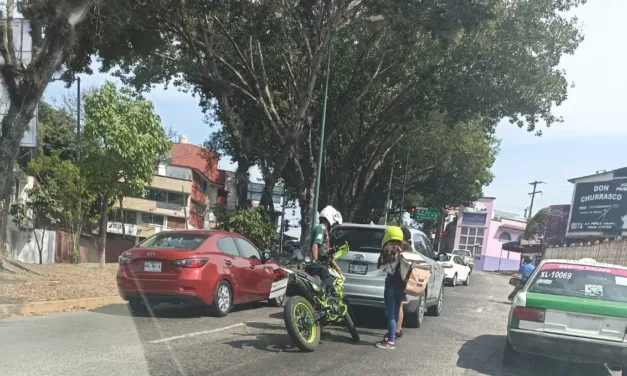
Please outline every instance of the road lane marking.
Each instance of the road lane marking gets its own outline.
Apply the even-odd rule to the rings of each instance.
[[[245,326],[245,323],[238,323],[231,325],[214,329],[190,333],[182,335],[169,337],[157,340],[149,341],[151,343],[155,343],[155,344],[168,342],[170,341],[187,338],[201,335],[210,334],[227,330],[239,327]]]

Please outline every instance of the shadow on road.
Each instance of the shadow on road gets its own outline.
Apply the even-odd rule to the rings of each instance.
[[[249,334],[237,334],[247,339],[235,340],[223,343],[237,349],[244,349],[247,347],[252,347],[259,350],[270,352],[295,352],[300,353],[300,350],[293,345],[285,328],[283,325],[260,322],[249,322],[245,324],[249,327],[263,331],[265,333],[256,335],[256,338],[251,339]],[[347,331],[340,327],[325,327],[321,335],[321,342],[326,342],[345,343],[349,345],[364,346],[372,346],[372,342],[364,341],[354,342]],[[365,334],[360,330],[360,334]]]
[[[90,312],[120,316],[141,318],[142,317],[171,318],[187,318],[210,317],[211,315],[207,307],[180,306],[168,304],[160,304],[154,307],[150,313],[141,314],[131,312],[127,304],[113,304],[90,310]],[[249,303],[235,306],[234,306],[230,313],[246,311],[252,311],[258,309],[266,308],[267,305],[260,303]]]
[[[521,355],[518,363],[506,369],[502,364],[503,351],[507,337],[499,335],[483,335],[464,342],[458,353],[457,367],[472,370],[484,375],[491,376],[602,376],[611,375],[603,365],[585,365],[556,361],[540,357]]]

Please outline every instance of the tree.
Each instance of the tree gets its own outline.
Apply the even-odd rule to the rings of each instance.
[[[94,196],[90,190],[84,175],[73,161],[64,160],[58,153],[51,156],[40,156],[28,164],[26,171],[38,181],[38,186],[59,208],[58,216],[55,220],[57,226],[69,230],[70,234],[70,241],[71,257],[74,262],[79,262],[80,239],[83,227],[93,221],[92,210],[94,203]]]
[[[94,193],[98,207],[100,243],[100,263],[104,266],[105,259],[107,220],[110,207],[119,196],[130,190],[143,193],[146,185],[152,178],[157,158],[170,150],[170,144],[162,127],[159,117],[155,115],[152,102],[133,98],[129,90],[125,89],[118,91],[113,83],[107,82],[101,89],[85,98],[85,135],[86,144],[80,164],[89,185],[90,190]]]
[[[263,251],[269,247],[276,239],[276,224],[266,219],[264,215],[264,210],[260,206],[250,209],[244,209],[228,210],[225,205],[218,205],[215,211],[217,224],[217,228],[226,231],[235,232],[245,236],[249,239],[259,248]]]
[[[258,1],[185,2],[172,0],[161,2],[159,7],[148,7],[132,2],[122,2],[111,8],[111,13],[100,13],[106,19],[134,19],[133,25],[103,30],[113,41],[84,51],[83,57],[96,53],[103,58],[105,70],[120,63],[123,73],[133,73],[126,81],[143,91],[158,82],[169,82],[200,95],[203,108],[212,114],[223,126],[234,160],[245,165],[257,158],[264,175],[264,191],[261,205],[271,207],[271,193],[274,186],[286,174],[296,181],[293,191],[299,193],[302,211],[312,214],[310,177],[315,179],[315,131],[318,127],[310,108],[313,102],[321,100],[320,80],[331,35],[382,14],[388,29],[388,41],[401,36],[400,50],[410,53],[415,48],[405,40],[418,34],[428,39],[453,34],[462,27],[472,27],[491,13],[490,4],[476,2],[462,7],[457,1],[386,1],[334,0],[290,3],[276,0]],[[363,36],[377,41],[381,26],[362,27]],[[362,51],[349,47],[353,41],[336,38],[334,43],[340,43],[360,57]],[[305,235],[311,230],[310,215],[303,215]],[[377,60],[390,51],[381,50]],[[92,41],[86,40],[86,46],[92,46]],[[392,44],[398,48],[399,39]],[[437,20],[447,20],[440,25]]]
[[[0,256],[6,253],[6,223],[12,189],[13,172],[21,140],[44,92],[54,73],[69,61],[72,51],[80,37],[80,24],[99,2],[95,0],[24,0],[19,2],[17,9],[15,0],[8,0],[0,2],[5,8],[0,10],[0,79],[4,93],[2,98],[8,98],[9,103],[2,117],[0,125],[0,177],[0,222]],[[27,61],[21,61],[21,55],[17,53],[14,41],[18,39],[13,30],[15,11],[18,10],[30,24],[32,40],[32,58]],[[2,268],[2,257],[0,257],[0,269]]]
[[[120,64],[122,75],[139,90],[147,90],[155,83],[170,83],[200,95],[202,108],[223,125],[223,133],[235,161],[258,161],[265,177],[262,205],[271,205],[270,194],[277,181],[284,178],[301,207],[302,228],[301,247],[309,244],[313,206],[313,193],[317,170],[318,134],[324,93],[320,80],[325,74],[322,64],[330,40],[334,51],[325,149],[340,151],[333,157],[327,154],[324,170],[335,168],[340,181],[327,180],[327,184],[353,184],[344,191],[362,196],[400,140],[429,119],[434,110],[446,117],[445,125],[455,125],[481,118],[489,132],[504,116],[534,132],[539,120],[549,125],[560,120],[552,114],[552,107],[566,99],[568,82],[557,65],[562,55],[573,53],[582,38],[575,21],[564,13],[584,0],[532,0],[469,2],[449,1],[386,1],[332,0],[291,3],[276,0],[207,2],[171,0],[150,8],[134,2],[121,2],[99,16],[111,20],[111,26],[103,31],[112,41],[98,44],[87,38],[79,62],[95,53],[104,59],[104,70]],[[385,20],[375,25],[362,21],[381,14]],[[120,27],[114,20],[133,19],[133,24]],[[320,200],[320,206],[336,203]]]
[[[525,239],[530,240],[534,238],[542,238],[544,235],[548,219],[548,215],[549,207],[542,209],[535,214],[528,222],[523,236]]]
[[[39,256],[39,263],[43,264],[43,249],[46,231],[55,228],[59,222],[59,220],[62,216],[63,209],[54,194],[51,194],[40,186],[27,190],[28,199],[25,201],[21,201],[12,205],[10,209],[10,213],[13,217],[13,222],[21,229],[26,227],[30,227],[33,233],[37,245]],[[37,238],[37,229],[41,230],[41,239]]]

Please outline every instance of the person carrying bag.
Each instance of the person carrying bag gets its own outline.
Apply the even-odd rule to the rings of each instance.
[[[384,306],[387,319],[388,332],[385,338],[381,341],[375,344],[377,348],[384,349],[395,349],[395,341],[397,322],[402,302],[405,296],[404,292],[405,288],[400,268],[400,256],[403,251],[403,232],[401,228],[396,226],[390,226],[385,231],[382,241],[382,250],[378,262],[378,268],[382,269],[386,274],[384,293]]]

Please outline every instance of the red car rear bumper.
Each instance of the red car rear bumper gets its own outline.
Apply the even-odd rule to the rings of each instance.
[[[134,279],[127,275],[122,268],[118,268],[117,278],[117,283],[119,294],[125,300],[137,298],[142,298],[155,303],[160,302],[201,304],[210,305],[213,301],[214,287],[211,281],[201,280],[201,274],[191,270],[184,270],[176,280],[154,279]]]

